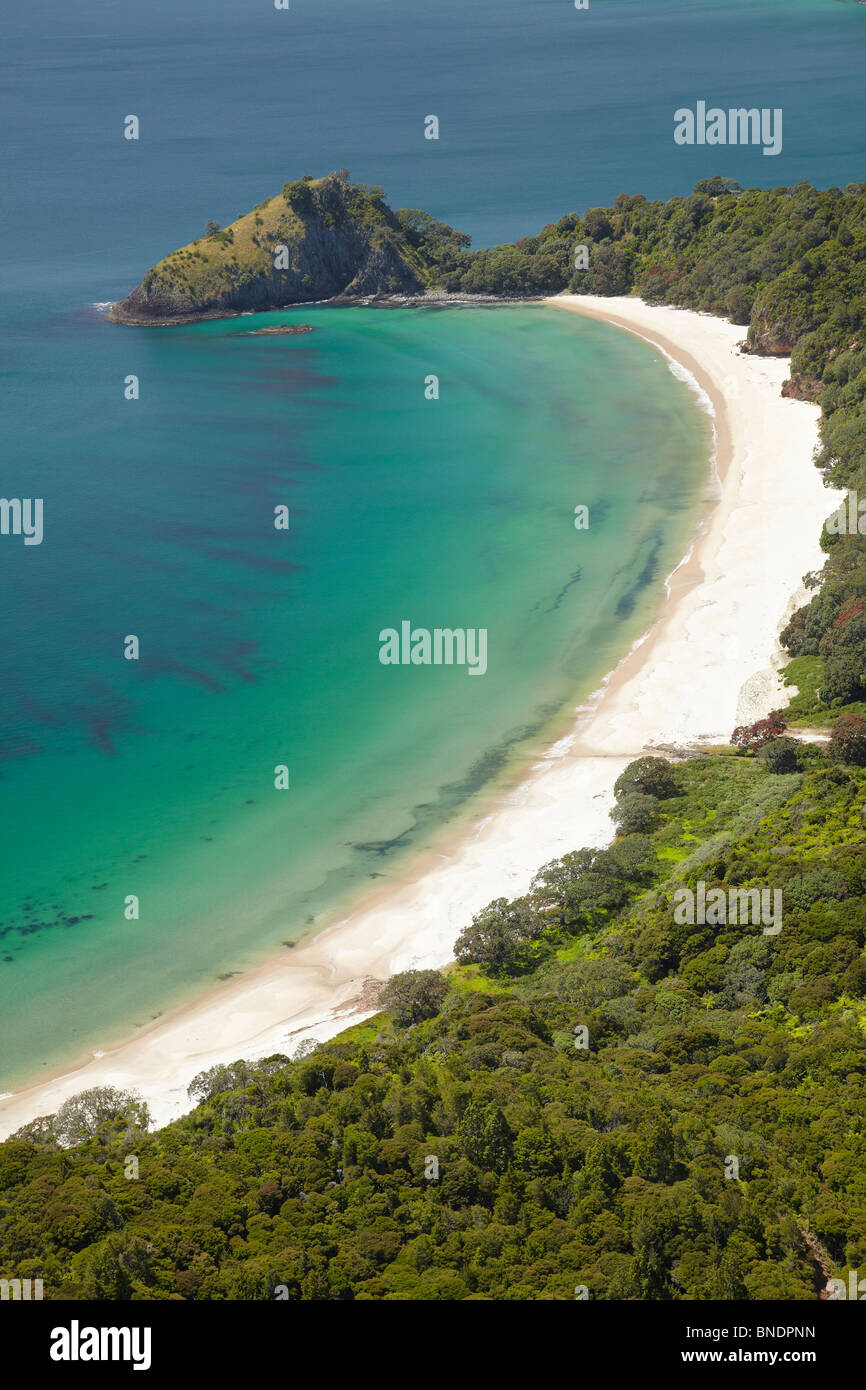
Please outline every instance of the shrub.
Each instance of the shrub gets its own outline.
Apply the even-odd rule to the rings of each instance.
[[[773,710],[767,718],[747,726],[738,726],[734,731],[731,737],[731,744],[739,748],[743,751],[757,751],[773,740],[781,736],[788,727],[779,710]]]
[[[314,206],[314,198],[311,186],[306,180],[302,179],[293,182],[289,182],[284,185],[282,190],[283,196],[289,205],[298,215],[302,216],[312,213]]]
[[[800,769],[800,748],[796,740],[788,737],[774,738],[762,748],[759,755],[770,773],[777,774],[783,774],[795,772]]]
[[[611,816],[621,833],[626,835],[642,832],[652,828],[655,824],[657,819],[658,802],[656,797],[637,791],[633,791],[621,796],[612,811]]]
[[[379,1001],[382,1007],[393,1014],[395,1022],[400,1026],[409,1026],[438,1014],[447,991],[447,984],[440,972],[436,970],[409,970],[392,976],[380,994]]]
[[[197,1104],[206,1101],[223,1092],[240,1088],[249,1080],[250,1070],[245,1062],[237,1062],[232,1064],[218,1064],[196,1075],[187,1088],[188,1097]]]
[[[493,901],[473,918],[471,923],[462,931],[455,944],[455,956],[460,963],[477,963],[500,968],[515,963],[524,945],[540,934],[543,924],[531,903],[525,898],[509,901],[503,897]]]
[[[65,1146],[74,1146],[95,1135],[102,1125],[122,1121],[124,1126],[146,1129],[149,1124],[149,1114],[147,1106],[136,1091],[125,1091],[109,1086],[91,1088],[71,1097],[60,1106],[54,1119],[54,1131],[60,1143]]]
[[[866,659],[855,651],[844,651],[830,661],[821,685],[820,698],[825,705],[836,708],[862,698],[866,681]]]
[[[866,719],[854,714],[840,717],[834,727],[829,744],[830,755],[834,760],[858,766],[866,766]]]
[[[786,905],[797,910],[806,911],[815,903],[843,899],[847,896],[848,890],[845,879],[832,869],[824,867],[796,875],[784,885],[784,897]]]
[[[630,763],[617,779],[614,785],[614,792],[617,798],[627,793],[636,792],[659,798],[677,795],[677,789],[670,763],[665,759],[654,756],[644,756]]]

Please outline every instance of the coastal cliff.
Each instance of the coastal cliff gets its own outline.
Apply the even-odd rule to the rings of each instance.
[[[344,170],[317,180],[309,177],[285,185],[279,195],[265,201],[224,229],[213,224],[205,235],[174,252],[147,271],[140,284],[107,314],[114,322],[165,325],[340,297],[350,299],[423,293],[428,281],[423,257],[407,237],[402,223],[384,201],[383,189],[350,183]]]

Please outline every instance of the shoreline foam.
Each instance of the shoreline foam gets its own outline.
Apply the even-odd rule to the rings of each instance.
[[[612,837],[612,784],[624,765],[647,749],[726,741],[736,723],[753,720],[789,698],[778,686],[779,630],[793,606],[803,601],[802,575],[821,563],[820,522],[835,504],[812,462],[819,413],[816,406],[780,397],[789,359],[744,356],[736,349],[743,330],[710,316],[623,299],[562,295],[547,304],[598,319],[636,334],[691,378],[713,407],[718,495],[685,556],[666,579],[666,597],[650,627],[579,711],[572,731],[548,748],[519,786],[503,796],[497,810],[475,821],[451,853],[425,858],[408,879],[329,927],[299,941],[289,958],[274,959],[168,1015],[81,1066],[0,1099],[0,1138],[91,1085],[135,1087],[149,1104],[155,1124],[162,1125],[190,1108],[185,1088],[196,1073],[216,1063],[293,1051],[302,1038],[325,1039],[376,1011],[369,984],[400,969],[442,966],[451,958],[454,939],[473,913],[497,896],[522,893],[541,864],[581,845],[602,845]]]

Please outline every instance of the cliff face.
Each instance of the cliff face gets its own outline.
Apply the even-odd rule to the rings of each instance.
[[[753,311],[747,337],[748,350],[762,355],[783,356],[790,356],[796,339],[788,324],[757,305]]]
[[[783,397],[812,402],[816,401],[823,387],[823,382],[819,379],[807,376],[793,371],[791,377],[783,383],[781,393]]]
[[[281,194],[261,204],[225,229],[213,231],[175,252],[153,267],[126,299],[114,305],[108,317],[121,322],[160,324],[276,308],[339,296],[349,298],[422,292],[428,279],[422,257],[406,238],[400,223],[384,202],[381,189],[350,184],[345,173],[336,173],[319,180],[307,179],[285,185]]]

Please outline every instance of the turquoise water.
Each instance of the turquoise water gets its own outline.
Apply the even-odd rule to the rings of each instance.
[[[68,1052],[98,1045],[309,927],[353,888],[395,873],[485,786],[512,773],[576,695],[588,693],[642,629],[683,546],[706,483],[709,423],[659,358],[627,336],[543,307],[397,311],[319,307],[294,315],[315,327],[303,337],[244,338],[240,330],[280,320],[272,314],[169,330],[133,330],[97,323],[101,344],[117,363],[100,420],[67,442],[63,480],[46,489],[43,545],[3,551],[7,592],[26,621],[4,670],[4,800],[15,810],[5,837],[0,1037],[5,1085]],[[475,677],[459,666],[383,666],[379,633],[406,620],[418,627],[484,628],[488,671]],[[124,401],[118,370],[140,375],[141,400]],[[424,382],[431,371],[439,377],[440,399],[426,400]],[[288,533],[272,525],[279,504],[291,508]],[[127,635],[139,637],[140,660],[122,657]],[[573,526],[578,504],[590,506],[589,530]],[[274,769],[289,767],[289,790],[274,788]],[[128,894],[140,899],[139,920],[123,915]]]
[[[566,0],[440,0],[433,8],[392,0],[293,0],[290,11],[229,0],[151,0],[144,6],[52,0],[6,15],[0,105],[5,173],[0,225],[0,434],[3,496],[45,498],[44,544],[0,537],[0,790],[4,822],[0,909],[0,1089],[118,1036],[320,921],[360,886],[403,872],[412,855],[519,769],[642,630],[692,525],[705,472],[708,422],[648,348],[613,331],[543,308],[428,311],[301,310],[317,331],[299,338],[237,338],[253,319],[164,331],[109,327],[93,304],[123,297],[158,258],[201,232],[207,217],[226,222],[301,174],[348,166],[354,177],[385,185],[393,206],[421,206],[490,245],[628,191],[664,198],[717,171],[765,187],[807,178],[824,187],[864,177],[862,76],[866,7],[843,0],[596,0],[581,14]],[[674,146],[672,111],[698,100],[784,108],[784,153],[772,160],[749,148],[708,151]],[[377,633],[408,618],[416,627],[487,627],[488,673],[380,665]],[[140,115],[142,140],[121,139],[125,114]],[[291,531],[273,531],[273,506],[291,507]],[[441,141],[423,141],[423,117],[439,114]],[[122,660],[127,633],[141,638],[140,662]],[[573,530],[577,504],[592,506],[590,531]],[[141,400],[123,401],[123,378],[140,376]],[[289,765],[291,789],[274,790],[273,767]],[[441,399],[424,401],[427,374],[440,375]],[[142,902],[137,922],[122,915],[129,894]]]

